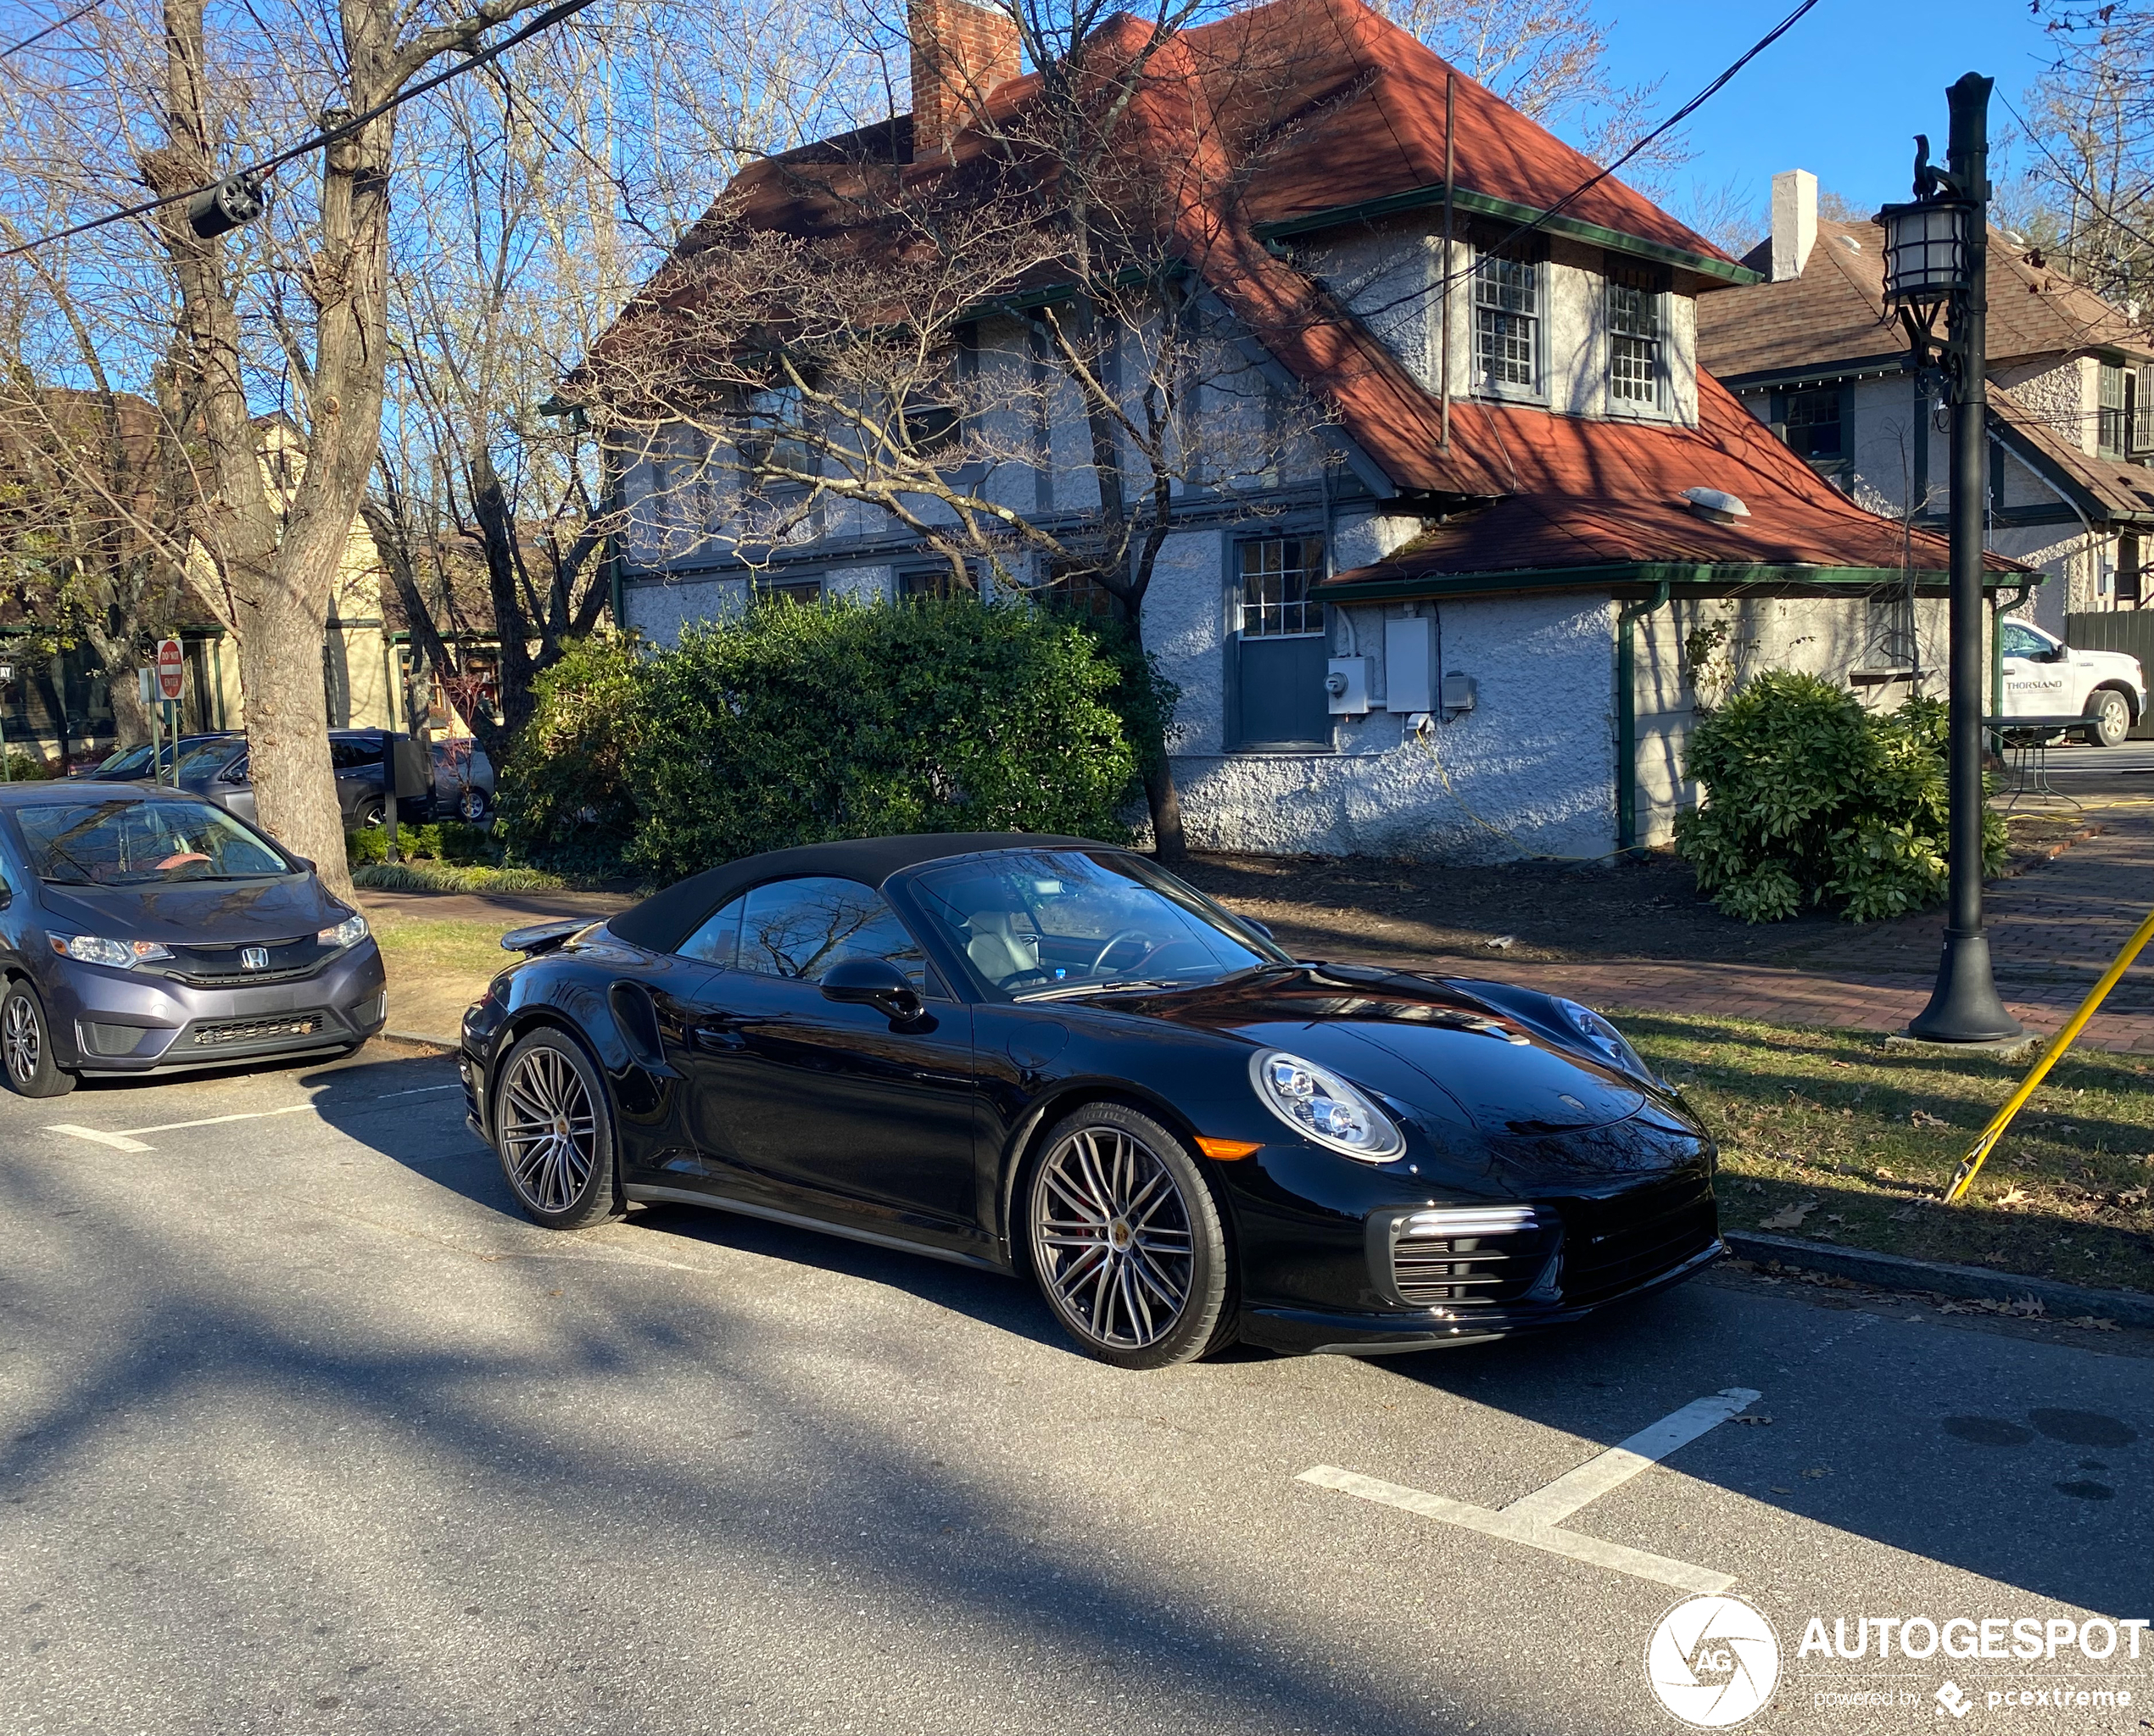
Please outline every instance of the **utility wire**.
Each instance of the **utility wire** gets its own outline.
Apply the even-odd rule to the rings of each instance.
[[[128,207],[1,250],[1,260],[120,221],[130,220],[212,192],[232,180],[258,181],[294,159],[351,136],[378,117],[494,59],[523,42],[594,4],[595,0],[559,0],[511,35],[419,83],[407,87],[362,113],[303,140],[273,156],[203,185]]]
[[[32,46],[37,42],[78,21],[102,3],[103,0],[87,0],[87,3],[83,4],[74,12],[20,41],[0,49],[0,59],[3,59]]]

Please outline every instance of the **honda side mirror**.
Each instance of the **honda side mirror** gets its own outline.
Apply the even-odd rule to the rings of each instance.
[[[823,998],[840,1003],[871,1005],[895,1024],[908,1023],[919,1018],[924,1009],[923,1000],[903,972],[885,958],[856,957],[840,960],[823,974],[820,985]]]

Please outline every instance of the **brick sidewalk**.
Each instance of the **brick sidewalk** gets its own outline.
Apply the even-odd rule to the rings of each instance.
[[[1889,1033],[1900,1030],[1928,1002],[1942,943],[1943,916],[1936,913],[1844,929],[1769,964],[1632,959],[1557,963],[1507,962],[1500,951],[1418,955],[1298,923],[1281,936],[1304,956],[1334,956],[1461,975],[1498,977],[1600,1006]],[[2154,807],[2107,790],[2088,790],[2089,815],[2107,829],[2047,863],[1986,889],[1985,913],[2000,991],[2012,1013],[2033,1031],[2054,1031],[2069,1017],[2154,903]],[[2090,1048],[2154,1053],[2154,945],[2117,985],[2079,1042]]]

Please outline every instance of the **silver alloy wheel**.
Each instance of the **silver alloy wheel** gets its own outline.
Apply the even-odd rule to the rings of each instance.
[[[42,1056],[42,1042],[36,1012],[25,993],[18,990],[7,999],[3,1020],[0,1020],[0,1045],[3,1045],[9,1075],[18,1084],[27,1085],[36,1076]]]
[[[573,1207],[589,1180],[595,1158],[597,1123],[585,1085],[566,1056],[555,1048],[540,1043],[526,1048],[513,1058],[500,1096],[500,1141],[505,1165],[514,1188],[527,1204],[543,1213],[563,1213]]]
[[[1046,1155],[1033,1188],[1031,1235],[1035,1261],[1046,1285],[1071,1323],[1103,1346],[1135,1350],[1155,1343],[1175,1327],[1190,1296],[1193,1268],[1192,1230],[1181,1191],[1159,1158],[1132,1135],[1112,1125],[1093,1125],[1071,1133]]]
[[[2099,745],[2108,746],[2121,745],[2129,736],[2131,723],[2129,703],[2124,695],[2112,689],[2105,689],[2094,695],[2095,705],[2093,715],[2100,720],[2096,732]]]

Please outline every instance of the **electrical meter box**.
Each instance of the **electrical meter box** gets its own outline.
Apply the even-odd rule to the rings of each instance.
[[[1364,715],[1370,710],[1368,672],[1369,660],[1363,656],[1332,657],[1329,661],[1325,685],[1329,712],[1332,715]]]
[[[1392,712],[1426,713],[1436,709],[1437,681],[1436,621],[1431,616],[1387,620],[1385,624],[1387,708]]]

